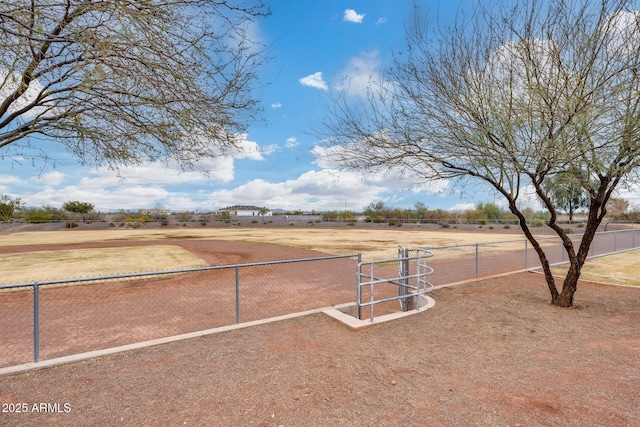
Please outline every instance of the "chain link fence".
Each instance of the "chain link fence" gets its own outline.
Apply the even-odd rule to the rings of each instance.
[[[0,367],[4,367],[103,349],[299,312],[333,306],[354,301],[356,282],[355,273],[358,255],[322,257],[131,274],[0,286]]]
[[[473,244],[464,244],[448,246],[423,247],[435,253],[429,264],[435,270],[429,280],[436,285],[449,284],[502,274],[520,270],[541,268],[539,257],[527,239],[519,239]],[[597,233],[590,247],[589,258],[609,254],[631,250],[640,247],[640,228],[619,231],[601,232]],[[569,262],[563,244],[559,237],[540,237],[539,240],[551,265],[558,265]],[[580,243],[582,235],[576,234],[570,236],[576,249]]]
[[[0,367],[4,367],[130,344],[139,342],[354,302],[358,285],[357,277],[359,255],[334,256],[120,275],[8,285],[0,285]],[[424,247],[435,255],[427,262],[433,270],[428,282],[438,286],[521,270],[541,267],[538,256],[526,239],[464,245]],[[630,250],[640,246],[640,229],[597,233],[591,247],[590,257]],[[539,239],[552,265],[568,262],[560,238],[545,237]],[[398,263],[384,263],[380,266],[393,275]],[[578,245],[582,235],[573,235],[574,244]]]

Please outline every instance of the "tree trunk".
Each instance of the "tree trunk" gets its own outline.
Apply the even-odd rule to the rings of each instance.
[[[577,283],[581,275],[581,271],[598,228],[607,211],[602,208],[606,202],[605,195],[600,198],[592,201],[589,212],[587,224],[580,245],[578,252],[574,258],[572,258],[570,266],[563,283],[562,291],[557,295],[552,295],[552,304],[562,307],[569,307],[573,306],[574,295],[577,289]],[[601,188],[600,194],[605,194]]]
[[[522,213],[516,208],[514,201],[510,203],[510,211],[517,216],[522,230],[526,237],[533,247],[537,254],[541,263],[547,284],[552,297],[552,301],[553,301],[559,298],[559,293],[555,284],[555,279],[552,274],[549,262],[544,251],[538,241],[536,240],[528,226],[526,219]]]
[[[577,283],[580,276],[581,265],[579,266],[572,263],[563,282],[563,287],[561,292],[552,298],[552,304],[562,307],[569,307],[573,306],[573,301],[574,295],[577,289]]]

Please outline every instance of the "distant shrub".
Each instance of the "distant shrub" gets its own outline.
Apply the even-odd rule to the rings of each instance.
[[[78,227],[78,223],[75,221],[66,221],[65,223],[65,227],[68,228],[73,228]]]
[[[510,229],[511,228],[509,224],[507,224],[502,227],[505,229]]]
[[[448,228],[451,226],[447,223],[443,223],[445,222],[441,223],[441,227],[444,228]]]

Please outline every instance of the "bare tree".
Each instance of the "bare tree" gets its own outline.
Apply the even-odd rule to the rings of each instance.
[[[175,159],[184,166],[191,166],[202,157],[225,154],[236,146],[239,135],[255,112],[256,102],[250,92],[258,67],[265,60],[261,48],[248,37],[249,21],[269,13],[260,0],[253,3],[237,0],[14,0],[0,2],[0,147],[2,155],[15,154],[49,156],[52,141],[61,143],[75,156],[85,163],[100,165],[134,164],[149,159]]]
[[[626,219],[628,218],[629,203],[625,200],[620,198],[610,198],[607,203],[608,220],[605,225],[605,231],[606,231],[610,223],[615,220]]]
[[[409,31],[407,47],[378,81],[372,81],[367,99],[357,104],[343,92],[330,107],[324,130],[332,147],[328,151],[347,168],[377,172],[397,168],[418,180],[447,179],[461,184],[484,183],[506,199],[510,211],[517,216],[523,231],[540,258],[553,304],[566,307],[572,305],[580,273],[595,233],[606,214],[607,202],[620,184],[639,168],[640,156],[640,35],[639,12],[628,10],[636,3],[630,0],[576,1],[550,0],[520,0],[476,5],[469,15],[460,13],[452,26],[431,31],[418,10]],[[520,206],[525,192],[533,193],[550,215],[546,224],[562,239],[570,264],[561,289],[557,288],[545,251],[533,234]],[[577,247],[557,221],[558,213],[547,184],[561,174],[571,174],[572,185],[579,185],[588,196],[588,217],[583,236]]]

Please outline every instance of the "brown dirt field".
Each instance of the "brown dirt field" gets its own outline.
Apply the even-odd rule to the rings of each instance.
[[[434,290],[435,307],[419,314],[355,332],[320,314],[281,321],[0,378],[0,426],[85,425],[322,426],[326,425],[531,426],[640,426],[640,289],[580,282],[577,295],[578,306],[569,310],[551,306],[543,277],[530,272]],[[27,413],[7,412],[24,402]],[[35,412],[42,404],[52,412]]]
[[[0,377],[0,426],[84,425],[321,426],[329,425],[522,426],[640,426],[640,289],[580,282],[574,309],[552,307],[542,275],[522,273],[440,289],[431,293],[437,304],[426,312],[354,332],[321,313],[122,353],[22,374]],[[96,336],[114,346],[130,342],[132,336],[151,337],[155,333],[181,333],[157,322],[167,302],[149,300],[155,279],[139,284],[120,283],[122,310],[114,317],[114,303],[100,308],[107,295],[96,291],[82,294],[78,287],[68,287],[64,296],[49,302],[45,309],[86,306],[85,320],[99,321],[104,327]],[[167,240],[160,244],[181,245],[214,265],[297,258],[320,255],[315,251],[274,245],[198,240]],[[64,316],[42,334],[50,348],[64,348],[64,353],[86,350],[69,346],[64,337],[84,333],[64,323]],[[190,307],[195,300],[214,298],[216,291],[203,289],[194,278],[181,282],[190,296],[181,301],[179,293],[170,295],[168,301]],[[210,326],[198,323],[201,317],[233,316],[232,307],[190,312],[193,330]],[[160,243],[156,242],[128,242],[65,244],[65,249]],[[286,301],[292,308],[305,309],[305,300],[289,294]],[[334,288],[327,294],[352,299],[354,290]],[[35,246],[0,248],[4,253],[36,250]],[[248,303],[255,309],[264,304],[265,295]],[[446,271],[446,264],[462,260],[444,260],[435,270]],[[495,265],[506,261],[504,256],[488,262]],[[323,292],[306,297],[317,299],[328,293]],[[449,280],[458,272],[450,267]],[[81,298],[70,306],[68,298]],[[42,356],[56,357],[56,350]]]

